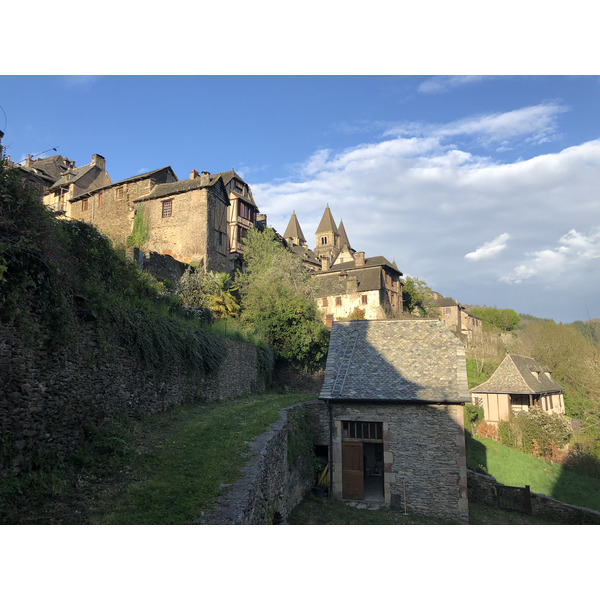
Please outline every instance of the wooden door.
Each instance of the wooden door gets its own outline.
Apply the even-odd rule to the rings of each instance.
[[[363,452],[363,446],[362,442],[342,442],[342,497],[346,499],[351,499],[362,500],[364,497],[364,475]]]

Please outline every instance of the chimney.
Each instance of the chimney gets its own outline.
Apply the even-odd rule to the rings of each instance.
[[[210,182],[210,173],[207,171],[202,171],[200,179],[201,179],[201,184],[204,185],[208,185]]]
[[[329,257],[321,257],[321,267],[322,271],[327,271],[329,268]]]
[[[346,287],[346,294],[355,293],[358,291],[358,284],[357,277],[355,276],[349,276],[347,280]]]
[[[355,252],[354,257],[355,267],[361,267],[365,265],[365,253],[363,252]]]
[[[29,168],[31,167],[32,157],[31,155],[28,155],[25,161],[25,167]]]
[[[105,158],[102,156],[98,154],[93,154],[92,157],[91,163],[93,166],[97,166],[100,170],[105,170]]]
[[[197,170],[193,169],[190,173],[190,180],[193,180],[199,177],[200,177],[200,175]]]

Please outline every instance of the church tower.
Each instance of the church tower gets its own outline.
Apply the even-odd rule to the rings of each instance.
[[[283,236],[285,240],[290,246],[293,245],[307,247],[307,243],[302,231],[298,220],[295,214],[295,210],[293,213],[288,224]]]
[[[340,234],[334,220],[328,204],[316,232],[316,240],[315,253],[318,258],[322,261],[324,269],[328,268],[335,260],[340,251]]]

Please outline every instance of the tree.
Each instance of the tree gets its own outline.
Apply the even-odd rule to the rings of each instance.
[[[475,308],[470,311],[472,315],[479,317],[482,321],[483,327],[487,329],[497,329],[503,331],[511,331],[517,329],[520,322],[519,316],[513,309],[499,309],[495,307],[486,307],[484,308]]]
[[[303,370],[310,370],[318,367],[327,353],[329,331],[320,321],[314,295],[314,282],[300,258],[286,249],[278,242],[274,231],[268,227],[264,232],[251,230],[245,240],[243,269],[236,277],[242,300],[242,319],[253,326],[259,335],[276,350],[281,357]]]
[[[411,314],[418,313],[419,316],[436,318],[439,317],[439,312],[433,301],[433,294],[431,288],[423,281],[417,278],[406,277],[402,292],[404,311]]]
[[[201,269],[187,268],[180,281],[178,294],[184,306],[191,308],[199,308],[208,309],[218,318],[238,317],[240,312],[240,305],[236,295],[238,288],[228,273],[216,272],[205,272]]]

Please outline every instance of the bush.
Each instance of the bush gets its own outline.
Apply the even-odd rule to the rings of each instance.
[[[497,441],[498,439],[498,429],[496,425],[483,421],[477,428],[477,435],[482,438],[486,438],[491,439]]]
[[[464,409],[465,424],[467,425],[470,432],[473,433],[476,431],[478,425],[484,418],[484,411],[482,407],[476,406],[473,404],[465,404]]]
[[[512,448],[517,449],[518,446],[517,435],[513,426],[513,420],[509,421],[500,421],[498,425],[498,441],[502,444]]]

